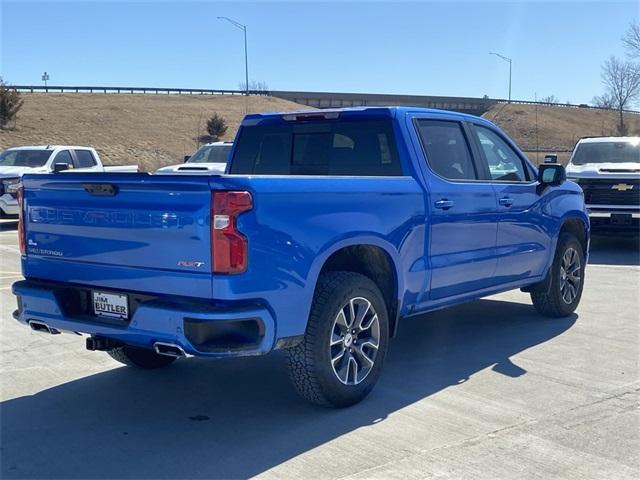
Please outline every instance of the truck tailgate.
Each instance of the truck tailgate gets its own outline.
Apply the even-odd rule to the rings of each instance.
[[[211,271],[211,256],[209,223],[211,195],[208,178],[192,176],[158,177],[144,174],[106,173],[75,174],[69,175],[31,175],[24,177],[26,244],[25,274],[33,277],[109,286],[115,278],[118,288],[141,290],[148,288],[158,291],[158,280],[164,283],[161,291],[168,293],[189,293],[195,296],[210,295]],[[157,279],[149,284],[151,278]]]

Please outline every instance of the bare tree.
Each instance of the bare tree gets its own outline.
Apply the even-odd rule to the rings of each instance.
[[[195,146],[196,150],[200,147],[201,143],[205,143],[207,142],[202,142],[203,132],[203,127],[204,111],[201,111],[198,117],[197,123],[196,126],[196,136],[192,139],[195,140]]]
[[[635,64],[631,62],[618,59],[612,56],[604,64],[602,68],[602,80],[613,102],[613,107],[617,109],[619,113],[618,135],[626,135],[627,129],[624,123],[624,118],[623,111],[628,108],[633,101],[637,98],[640,93],[640,68]]]
[[[560,103],[559,99],[554,95],[548,95],[550,96],[543,97],[540,99],[540,103],[549,104]]]
[[[248,91],[256,92],[262,94],[269,94],[269,89],[267,82],[262,81],[250,80]],[[246,91],[247,89],[246,84],[247,83],[243,81],[238,84],[239,90]]]
[[[597,107],[602,108],[611,109],[615,108],[614,105],[614,101],[610,94],[605,93],[601,95],[595,96],[592,100],[592,104]]]
[[[623,43],[628,52],[629,57],[636,59],[640,59],[640,23],[634,21],[629,27],[622,38]]]

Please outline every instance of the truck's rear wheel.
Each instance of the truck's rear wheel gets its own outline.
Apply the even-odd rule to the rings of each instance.
[[[345,407],[357,403],[370,393],[379,378],[388,345],[388,316],[383,296],[375,283],[365,276],[351,272],[328,272],[319,278],[303,343],[288,349],[288,362],[290,378],[298,393],[310,402],[329,407]]]
[[[124,346],[115,348],[107,352],[113,359],[128,366],[133,366],[145,369],[152,369],[164,367],[173,363],[177,359],[174,357],[157,354],[154,350],[141,348],[126,345]]]
[[[539,313],[549,317],[560,317],[567,316],[574,312],[580,301],[584,283],[585,265],[584,254],[581,244],[575,236],[569,233],[562,233],[559,238],[553,263],[545,279],[540,286],[531,289],[531,296],[534,306]]]

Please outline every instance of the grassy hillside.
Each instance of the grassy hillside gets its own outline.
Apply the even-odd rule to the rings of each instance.
[[[544,106],[537,106],[538,128],[538,158],[541,163],[545,153],[557,153],[560,160],[566,162],[577,140],[582,137],[587,136],[615,135],[618,118],[618,113],[600,110]],[[518,145],[528,155],[531,160],[536,161],[536,107],[532,105],[503,104],[495,106],[483,116],[500,126]],[[640,135],[640,114],[625,114],[625,123],[629,126],[630,135]]]
[[[152,171],[161,166],[180,162],[184,155],[192,153],[197,148],[196,137],[205,133],[206,120],[216,111],[226,119],[228,127],[224,140],[233,139],[239,123],[245,112],[286,111],[307,108],[285,100],[267,97],[119,94],[35,94],[22,94],[25,101],[14,130],[0,130],[0,150],[12,146],[50,144],[71,144],[92,146],[97,148],[105,164],[138,164],[144,169]]]
[[[224,139],[232,140],[244,112],[285,111],[309,108],[282,99],[267,97],[118,94],[23,94],[25,102],[14,130],[0,130],[0,150],[12,146],[35,144],[76,144],[93,146],[98,149],[106,164],[138,164],[145,170],[152,171],[161,166],[180,162],[184,155],[193,153],[197,146],[195,138],[205,133],[206,119],[216,112],[225,118],[229,127]],[[484,115],[505,130],[532,159],[542,161],[545,153],[557,153],[562,161],[566,160],[577,139],[583,136],[615,134],[617,113],[597,110],[538,106],[538,143],[540,152],[536,155],[536,136],[535,107],[531,105],[497,105]],[[640,135],[640,115],[625,114],[632,134]]]

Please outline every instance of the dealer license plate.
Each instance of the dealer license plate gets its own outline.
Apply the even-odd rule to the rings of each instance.
[[[115,294],[97,291],[93,291],[93,308],[95,315],[104,317],[120,319],[128,319],[129,315],[128,306],[128,300],[126,295]]]

